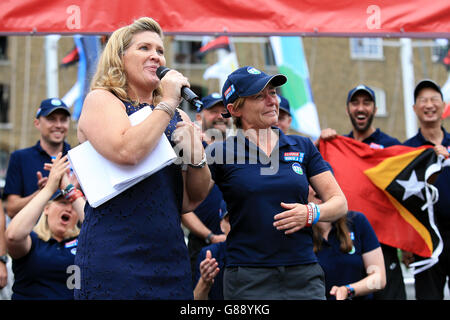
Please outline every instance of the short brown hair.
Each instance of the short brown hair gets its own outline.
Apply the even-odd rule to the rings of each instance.
[[[238,97],[232,104],[232,105],[233,110],[238,110],[243,107],[244,103],[245,103],[246,97]],[[238,129],[242,129],[242,122],[240,117],[238,117],[232,116],[234,124]]]

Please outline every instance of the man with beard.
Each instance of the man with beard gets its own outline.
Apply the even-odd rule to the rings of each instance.
[[[204,103],[204,107],[196,114],[196,122],[201,123],[202,129],[204,135],[202,140],[209,144],[215,141],[221,141],[226,138],[227,130],[230,126],[230,118],[222,118],[222,113],[225,112],[225,108],[223,104],[221,95],[218,93],[213,93],[201,99]]]
[[[353,130],[346,136],[367,144],[372,148],[378,149],[401,144],[400,141],[382,132],[379,128],[375,129],[373,125],[373,119],[377,110],[374,90],[365,85],[360,85],[350,90],[347,97],[347,106],[346,111],[351,121]],[[386,268],[386,287],[382,290],[374,294],[374,298],[378,300],[406,300],[406,293],[401,268],[396,248],[381,244]],[[337,132],[333,129],[328,128],[321,131],[320,139],[328,140],[337,137]],[[315,143],[318,146],[319,139]]]
[[[221,216],[226,212],[226,205],[219,188],[215,185],[208,196],[193,212],[189,212],[181,216],[183,225],[190,230],[188,238],[188,248],[190,256],[193,279],[193,288],[196,284],[195,277],[198,268],[197,261],[197,257],[202,248],[207,245],[220,242],[225,241],[226,237],[223,233],[220,227]],[[202,99],[203,104],[203,108],[197,111],[196,118],[196,122],[201,124],[203,136],[203,142],[205,149],[208,144],[224,140],[231,123],[229,118],[223,118],[221,113],[227,113],[222,100],[222,96],[218,93],[212,93]]]
[[[51,160],[56,157],[59,152],[62,152],[63,156],[70,150],[70,145],[65,140],[69,128],[70,118],[70,110],[63,101],[57,98],[50,98],[42,101],[37,111],[34,123],[35,128],[40,132],[40,140],[33,146],[28,148],[17,150],[11,154],[7,171],[5,186],[3,195],[3,199],[6,200],[5,207],[8,215],[12,218],[44,187],[48,179],[49,171],[44,170],[44,164],[53,162]]]

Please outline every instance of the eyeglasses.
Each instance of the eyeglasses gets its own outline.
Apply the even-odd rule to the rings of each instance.
[[[417,104],[426,104],[430,99],[431,101],[431,103],[436,104],[443,102],[440,96],[434,96],[432,97],[418,97],[417,100]]]

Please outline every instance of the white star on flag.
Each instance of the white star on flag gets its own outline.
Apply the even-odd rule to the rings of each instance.
[[[415,171],[413,170],[411,175],[409,179],[407,180],[396,180],[396,182],[402,186],[405,190],[403,197],[403,201],[410,197],[410,196],[414,195],[418,197],[423,200],[425,200],[421,191],[424,187],[426,183],[422,181],[418,181]]]

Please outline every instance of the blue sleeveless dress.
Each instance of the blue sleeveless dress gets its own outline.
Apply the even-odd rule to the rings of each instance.
[[[145,179],[97,208],[93,208],[86,202],[85,217],[78,240],[78,248],[74,263],[80,267],[81,275],[80,289],[75,289],[75,299],[193,299],[193,295],[189,257],[180,220],[183,192],[183,183],[180,166],[172,164]],[[182,120],[180,115],[177,111],[164,132],[170,141],[177,122]],[[148,104],[141,104],[136,107],[128,103],[124,102],[128,116]]]

